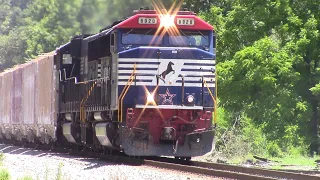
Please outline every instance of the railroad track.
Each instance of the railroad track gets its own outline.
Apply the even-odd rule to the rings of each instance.
[[[237,179],[255,179],[259,180],[284,179],[319,180],[320,178],[319,176],[310,175],[288,172],[271,170],[255,168],[251,168],[231,165],[221,164],[215,163],[199,162],[195,161],[185,162],[182,161],[178,162],[173,159],[168,158],[166,159],[163,158],[159,161],[145,160],[145,164],[153,166],[183,171],[212,176],[228,178]]]
[[[255,168],[250,168],[238,166],[222,164],[193,161],[176,160],[172,158],[141,158],[129,157],[121,154],[109,155],[93,152],[84,151],[78,150],[73,150],[62,148],[56,147],[52,149],[47,146],[37,146],[36,148],[42,150],[47,151],[58,152],[63,154],[67,154],[84,157],[96,158],[104,160],[115,163],[121,163],[133,165],[145,165],[154,167],[187,172],[191,173],[207,175],[207,176],[237,179],[269,180],[274,179],[291,179],[314,180],[319,180],[320,176],[316,176],[303,174],[288,172],[263,169]],[[17,144],[13,145],[17,147]],[[28,147],[30,148],[34,148],[36,147]]]

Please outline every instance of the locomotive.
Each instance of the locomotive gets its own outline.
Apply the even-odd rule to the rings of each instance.
[[[0,74],[0,134],[0,138],[13,139],[34,143],[55,144],[62,146],[79,146],[95,150],[114,151],[121,151],[130,156],[173,156],[179,158],[189,159],[194,156],[201,156],[211,151],[214,140],[217,100],[215,72],[215,58],[216,38],[214,28],[190,11],[180,11],[173,13],[165,14],[149,9],[135,10],[133,15],[123,20],[117,21],[96,34],[75,36],[66,44],[58,48],[53,52],[42,55],[35,60],[6,71]]]

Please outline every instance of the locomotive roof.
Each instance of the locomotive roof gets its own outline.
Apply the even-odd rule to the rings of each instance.
[[[139,11],[134,11],[134,15],[120,22],[113,27],[114,28],[159,28],[161,23],[161,18],[162,14],[157,13],[157,11],[153,10],[137,10]],[[197,16],[194,12],[190,11],[178,11],[175,15],[171,14],[167,14],[174,18],[175,25],[176,25],[178,29],[200,30],[213,30],[213,26],[212,26]],[[155,24],[139,24],[139,19],[141,18],[156,18],[157,20]],[[180,25],[177,23],[178,19],[193,19],[195,24],[191,25]]]

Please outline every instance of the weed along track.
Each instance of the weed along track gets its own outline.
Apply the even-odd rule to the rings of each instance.
[[[28,146],[31,148],[36,148],[48,152],[60,154],[65,156],[72,155],[68,158],[75,158],[73,157],[100,160],[107,163],[118,164],[123,164],[132,166],[136,167],[145,166],[158,168],[162,168],[156,170],[160,172],[165,171],[164,169],[171,170],[181,173],[193,173],[195,176],[200,175],[210,179],[222,178],[239,179],[296,179],[311,180],[315,180],[319,179],[319,176],[308,175],[295,173],[254,168],[250,168],[230,165],[192,161],[178,160],[171,158],[145,158],[129,157],[125,155],[120,154],[116,154],[112,155],[101,152],[91,152],[85,149],[80,149],[72,148],[74,149],[59,148],[52,146],[51,148],[47,146],[40,146],[34,147]],[[13,147],[8,145],[4,145],[1,149],[4,151],[8,147]],[[23,148],[21,145],[19,149]],[[5,149],[4,146],[8,146]]]

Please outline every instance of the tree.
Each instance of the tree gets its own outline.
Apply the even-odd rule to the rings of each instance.
[[[218,36],[218,55],[220,62],[218,69],[220,80],[220,98],[224,106],[231,111],[244,111],[258,124],[263,125],[270,138],[283,138],[292,126],[297,126],[296,132],[305,137],[307,142],[311,142],[311,151],[318,152],[318,119],[319,99],[313,94],[319,94],[319,89],[316,85],[319,81],[318,70],[319,48],[319,10],[320,6],[318,2],[303,0],[299,1],[281,0],[236,0],[228,4],[232,7],[226,12],[225,7],[213,6],[208,13],[203,14],[203,18],[215,25]],[[312,135],[308,134],[308,129],[312,129]],[[315,93],[311,93],[310,88]]]

